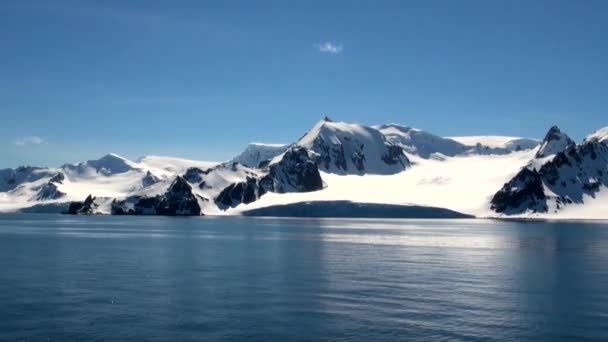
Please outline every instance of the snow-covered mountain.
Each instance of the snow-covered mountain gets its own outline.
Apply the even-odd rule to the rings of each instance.
[[[408,153],[417,155],[424,158],[428,158],[432,155],[438,153],[444,156],[454,156],[465,153],[470,147],[451,139],[440,137],[435,135],[415,128],[393,124],[389,124],[376,127],[391,142],[402,147]]]
[[[231,160],[233,162],[237,162],[248,167],[252,167],[254,168],[259,167],[261,163],[269,161],[286,150],[289,145],[280,144],[250,143],[247,147],[243,152],[236,157]]]
[[[607,191],[608,183],[608,147],[604,128],[586,137],[582,143],[577,145],[569,137],[554,126],[550,129],[533,159],[500,189],[491,199],[491,207],[495,212],[510,215],[557,213],[574,206],[580,206],[595,200],[598,193]]]
[[[159,215],[229,215],[281,204],[351,201],[357,203],[371,203],[439,207],[466,214],[484,217],[490,216],[608,218],[605,208],[608,202],[608,128],[600,129],[588,136],[578,145],[556,127],[552,127],[542,141],[516,137],[485,136],[444,138],[422,130],[395,124],[373,126],[331,121],[325,117],[291,145],[252,144],[240,155],[225,163],[199,161],[170,157],[148,156],[132,161],[115,154],[76,164],[66,164],[58,168],[32,167],[0,170],[0,211],[56,212],[63,211],[76,214]]]
[[[547,157],[552,156],[569,148],[575,145],[575,142],[566,134],[561,132],[557,126],[554,126],[549,129],[535,157],[538,158],[543,158]]]
[[[320,121],[300,139],[298,140],[297,145],[304,147],[315,153],[315,159],[320,169],[326,172],[340,174],[393,174],[401,172],[410,166],[410,162],[403,152],[403,148],[391,142],[377,129],[357,124],[352,124],[341,122],[334,122],[326,117]]]
[[[494,154],[501,155],[508,154],[514,152],[535,149],[539,144],[538,140],[513,137],[491,136],[464,137],[444,138],[419,129],[395,124],[376,126],[385,136],[389,141],[402,147],[407,152],[425,158],[435,157],[440,158],[444,156],[452,157],[460,155],[472,155],[477,154],[490,155]]]

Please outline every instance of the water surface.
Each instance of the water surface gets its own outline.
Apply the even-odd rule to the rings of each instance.
[[[480,220],[281,219],[245,218],[81,217],[21,214],[0,216],[0,340],[217,340],[313,340],[485,340],[489,339],[554,340],[608,339],[608,222],[516,222]]]

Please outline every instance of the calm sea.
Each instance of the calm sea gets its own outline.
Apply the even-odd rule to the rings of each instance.
[[[443,220],[188,218],[36,215],[0,215],[0,340],[283,340],[359,340],[363,341],[424,340],[608,340],[608,222],[515,222],[484,220]]]

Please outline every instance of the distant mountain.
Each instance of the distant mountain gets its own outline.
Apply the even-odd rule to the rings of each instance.
[[[375,213],[404,213],[419,208],[435,207],[476,216],[608,218],[608,212],[603,209],[608,203],[608,127],[600,129],[589,135],[578,145],[557,127],[551,127],[542,141],[520,137],[482,136],[445,138],[416,128],[395,124],[373,126],[333,121],[326,117],[290,145],[252,144],[230,161],[222,163],[191,160],[173,157],[147,156],[134,161],[114,154],[76,164],[68,164],[55,168],[31,166],[0,170],[0,211],[61,212],[77,214],[154,215],[230,215],[263,208],[293,208],[298,212],[315,209],[315,213],[305,214],[327,216],[339,209],[344,214],[362,207],[351,203],[365,203],[365,209]],[[282,206],[299,202],[316,204],[312,206]],[[274,211],[258,210],[263,213]]]
[[[407,152],[425,158],[429,158],[432,154],[439,153],[445,156],[454,156],[466,153],[469,147],[452,139],[440,137],[435,135],[415,128],[393,124],[377,126],[377,129],[386,137],[388,141],[394,144],[399,145]]]
[[[231,160],[233,162],[237,162],[248,167],[256,168],[260,166],[261,163],[269,161],[286,150],[289,145],[277,144],[251,143],[243,152],[236,157]]]
[[[61,168],[67,172],[74,172],[81,175],[87,175],[100,174],[106,176],[123,173],[137,169],[138,169],[138,165],[116,154],[108,154],[97,160],[90,160],[76,165],[66,164]]]

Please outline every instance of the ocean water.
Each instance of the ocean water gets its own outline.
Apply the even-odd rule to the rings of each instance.
[[[289,340],[433,340],[608,340],[608,222],[516,222],[485,220],[278,219],[266,218],[190,218],[35,215],[0,215],[0,340]]]

